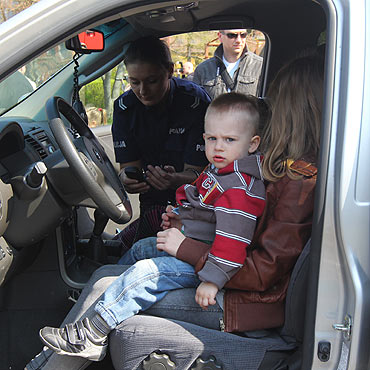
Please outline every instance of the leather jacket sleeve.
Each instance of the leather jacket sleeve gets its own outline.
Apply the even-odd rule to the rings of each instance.
[[[300,178],[294,181],[286,176],[280,180],[269,184],[266,190],[267,205],[264,213],[259,221],[252,243],[247,252],[247,257],[241,270],[226,284],[226,288],[263,292],[271,287],[290,272],[303,248],[310,236],[311,232],[314,201],[314,192],[316,180],[316,176]],[[178,258],[195,266],[196,271],[200,271],[206,260],[209,246],[201,242],[186,238],[181,244],[177,253]]]

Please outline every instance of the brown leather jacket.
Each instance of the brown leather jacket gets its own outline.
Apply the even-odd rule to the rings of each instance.
[[[284,306],[286,293],[291,272],[298,257],[309,238],[311,233],[313,209],[314,205],[314,193],[317,171],[316,167],[303,161],[296,161],[290,167],[298,174],[303,176],[298,179],[293,180],[286,176],[276,182],[269,184],[266,189],[266,205],[265,210],[259,221],[251,244],[247,251],[247,256],[243,267],[225,286],[226,290],[224,298],[224,316],[225,332],[238,332],[278,327],[284,324]],[[176,257],[195,266],[196,271],[200,270],[206,261],[209,245],[186,237],[179,248]]]

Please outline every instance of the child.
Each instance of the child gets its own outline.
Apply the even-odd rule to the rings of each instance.
[[[90,128],[108,124],[107,123],[107,115],[106,110],[102,108],[92,107],[88,107],[86,108],[86,112],[88,119],[88,124]]]
[[[261,215],[264,208],[265,189],[262,180],[260,164],[261,156],[255,153],[260,143],[260,137],[257,135],[260,121],[260,116],[256,104],[257,98],[236,93],[222,95],[212,102],[205,115],[205,131],[204,135],[206,155],[210,164],[197,180],[195,186],[186,184],[178,189],[176,195],[177,202],[180,206],[179,213],[185,235],[198,240],[205,240],[213,244],[205,266],[198,274],[202,282],[197,289],[196,298],[197,303],[203,308],[207,308],[208,304],[214,304],[216,294],[237,271],[242,266],[246,256],[246,248],[250,243],[252,239],[257,217]]]
[[[161,299],[171,290],[198,286],[195,299],[203,309],[215,303],[215,298],[217,293],[242,265],[246,255],[246,248],[252,239],[257,219],[263,212],[265,191],[262,180],[259,154],[254,154],[259,146],[260,138],[257,134],[260,121],[260,116],[256,98],[234,93],[218,96],[210,105],[205,116],[205,131],[204,135],[206,154],[210,164],[197,180],[195,185],[184,185],[177,190],[180,217],[185,235],[197,239],[206,240],[213,244],[205,266],[196,274],[194,267],[160,250],[162,238],[147,238],[137,242],[120,262],[133,265],[121,275],[111,284],[95,307],[96,315],[91,319],[85,318],[60,329],[46,327],[40,330],[41,340],[57,354],[83,357],[93,361],[99,361],[104,357],[107,349],[107,336],[119,323],[141,311],[144,311]]]

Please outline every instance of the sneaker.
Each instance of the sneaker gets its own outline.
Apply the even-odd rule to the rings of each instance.
[[[55,352],[60,355],[76,356],[85,358],[92,361],[100,361],[105,357],[108,345],[107,336],[100,337],[92,330],[89,318],[85,318],[72,324],[67,324],[65,328],[58,328],[46,327],[40,330],[39,334],[43,343]]]

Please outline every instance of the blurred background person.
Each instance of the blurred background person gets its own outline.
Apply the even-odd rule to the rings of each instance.
[[[108,124],[107,123],[107,114],[105,109],[92,106],[86,108],[86,112],[88,119],[88,126],[92,128],[95,127]]]
[[[218,33],[218,38],[221,44],[217,48],[212,58],[206,60],[197,66],[194,73],[193,82],[205,88],[212,99],[223,93],[230,92],[237,92],[246,94],[257,95],[258,91],[260,76],[263,62],[263,58],[249,51],[246,43],[247,33],[247,29],[239,29],[235,30],[220,30]]]
[[[183,78],[187,79],[188,80],[192,81],[194,77],[194,66],[192,62],[190,61],[188,61],[183,64]]]

